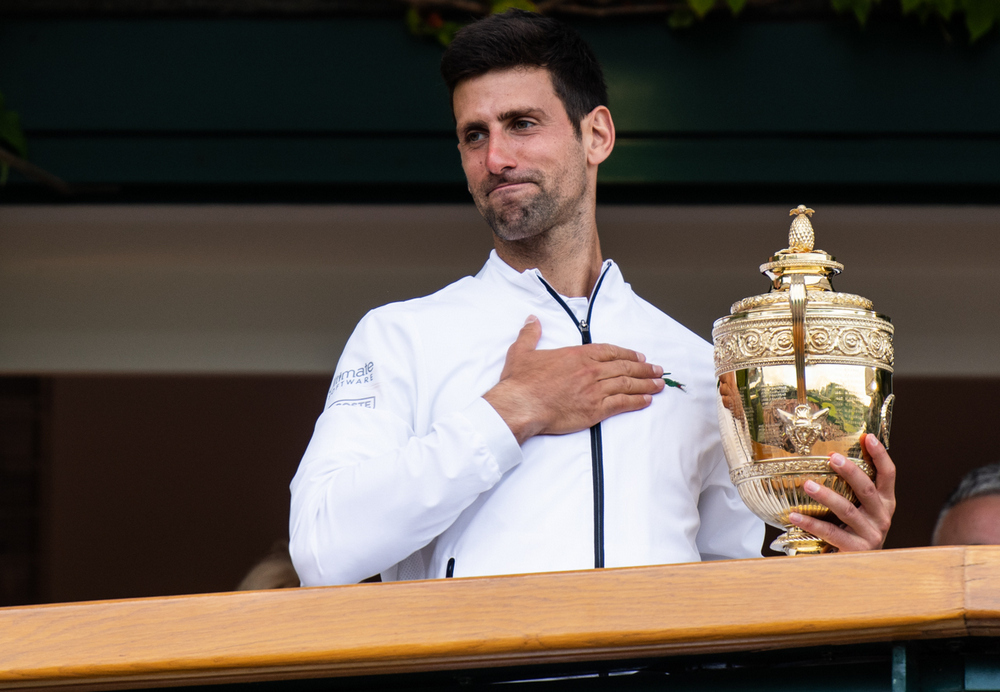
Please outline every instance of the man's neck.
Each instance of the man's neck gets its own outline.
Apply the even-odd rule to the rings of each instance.
[[[600,275],[603,262],[596,226],[589,230],[568,236],[550,233],[519,241],[506,241],[494,235],[496,250],[501,259],[520,272],[530,269],[537,268],[552,288],[562,295],[569,297],[589,297]]]

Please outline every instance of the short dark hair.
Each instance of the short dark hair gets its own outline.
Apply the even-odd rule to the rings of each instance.
[[[989,465],[973,469],[963,477],[944,505],[942,510],[947,511],[958,504],[967,500],[986,495],[1000,495],[1000,463],[994,463]]]
[[[451,95],[461,81],[494,71],[524,66],[538,66],[549,70],[555,91],[579,135],[581,120],[599,105],[608,105],[607,89],[599,62],[591,49],[575,31],[561,22],[522,10],[512,9],[503,13],[489,16],[466,26],[457,33],[442,58],[441,72]]]
[[[1000,463],[995,463],[973,469],[962,478],[958,485],[948,498],[940,511],[934,533],[936,534],[946,514],[957,505],[968,500],[984,496],[1000,495]]]

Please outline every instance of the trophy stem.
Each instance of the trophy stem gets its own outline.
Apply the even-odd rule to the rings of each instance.
[[[772,550],[784,552],[788,556],[821,554],[831,551],[831,546],[824,541],[797,527],[792,527],[778,537],[769,545]]]

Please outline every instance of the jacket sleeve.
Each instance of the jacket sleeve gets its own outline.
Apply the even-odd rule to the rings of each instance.
[[[746,507],[729,477],[728,467],[716,429],[712,444],[706,456],[709,461],[708,472],[704,479],[698,503],[700,526],[697,538],[697,545],[703,561],[760,557],[764,536],[764,523]]]
[[[391,568],[432,541],[455,521],[461,512],[501,479],[505,472],[521,461],[521,450],[508,426],[482,397],[473,398],[464,407],[433,421],[421,435],[415,434],[416,422],[434,394],[421,379],[420,337],[410,316],[402,311],[381,309],[368,314],[357,327],[342,355],[326,403],[291,486],[290,552],[303,586],[353,583]]]

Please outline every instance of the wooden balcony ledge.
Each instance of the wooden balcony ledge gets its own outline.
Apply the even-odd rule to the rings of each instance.
[[[805,558],[776,558],[578,572],[214,594],[0,608],[0,689],[66,688],[99,690],[177,685],[346,676],[615,659],[894,640],[1000,636],[1000,546],[926,548]]]

